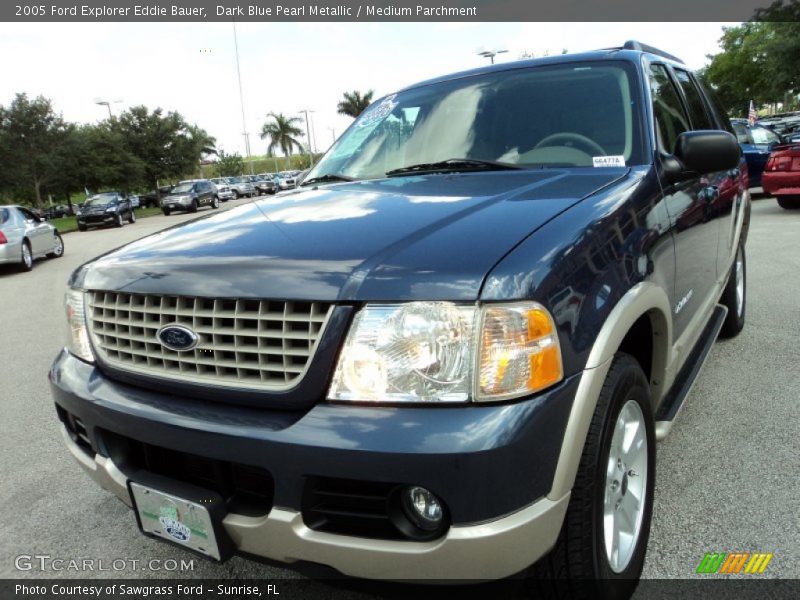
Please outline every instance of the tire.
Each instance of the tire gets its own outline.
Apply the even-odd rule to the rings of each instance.
[[[189,209],[189,212],[194,213],[198,212],[198,203],[196,199],[194,199]]]
[[[131,224],[133,224],[136,222],[136,218],[135,214],[133,210],[131,210],[129,214],[128,222]]]
[[[800,196],[783,196],[776,198],[779,206],[784,209],[790,210],[795,209],[800,209]]]
[[[220,205],[220,201],[218,197],[214,196],[212,200],[211,205],[212,209],[218,209]]]
[[[635,589],[643,568],[652,517],[655,474],[655,433],[648,382],[638,362],[629,355],[619,352],[614,358],[600,394],[587,436],[564,522],[554,550],[531,568],[527,585],[541,597],[581,599],[628,599]],[[633,542],[629,544],[618,536],[619,548],[616,554],[607,552],[607,544],[613,540],[614,524],[606,531],[606,514],[613,515],[613,523],[625,525],[632,533]],[[627,452],[621,448],[622,432],[637,431]],[[635,502],[637,491],[641,502]]]
[[[119,213],[115,215],[114,226],[120,228],[124,226],[124,223],[121,214],[120,215]]]
[[[241,194],[236,190],[234,190],[233,193],[234,199],[237,200],[241,197]]]
[[[60,234],[56,233],[53,235],[56,239],[56,244],[52,252],[48,253],[47,256],[49,258],[59,258],[63,256],[64,252],[64,245],[63,240]]]
[[[728,280],[720,300],[721,304],[728,308],[728,312],[720,332],[720,337],[727,339],[737,336],[744,326],[746,314],[746,260],[744,247],[740,242]]]
[[[163,208],[162,211],[165,216],[169,216],[171,213],[171,209],[169,208]]]
[[[87,230],[87,226],[85,225],[78,225],[78,227],[79,231],[84,232],[88,231]]]
[[[19,270],[23,272],[28,272],[32,270],[33,266],[33,257],[31,248],[30,244],[27,240],[23,240],[21,250],[20,259]]]

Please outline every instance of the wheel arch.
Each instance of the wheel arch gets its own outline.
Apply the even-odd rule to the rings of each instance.
[[[592,347],[577,390],[564,435],[552,487],[547,498],[558,499],[569,493],[573,486],[587,436],[599,395],[615,354],[621,350],[629,352],[638,360],[649,380],[654,411],[665,390],[670,354],[672,331],[671,312],[668,297],[663,289],[650,282],[642,282],[630,289],[620,300],[611,312],[601,328]]]

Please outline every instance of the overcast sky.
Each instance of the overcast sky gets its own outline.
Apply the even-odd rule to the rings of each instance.
[[[375,90],[375,98],[420,80],[488,63],[476,54],[480,47],[509,50],[497,57],[497,62],[517,60],[523,52],[558,54],[565,48],[573,52],[620,45],[627,39],[636,39],[681,57],[693,69],[704,66],[708,54],[716,53],[724,23],[324,23],[241,23],[237,26],[245,115],[253,154],[265,154],[266,143],[258,137],[268,111],[297,116],[301,109],[311,109],[317,150],[325,150],[352,120],[336,114],[336,105],[345,90]],[[123,100],[111,106],[115,114],[137,104],[177,111],[212,134],[224,151],[245,154],[241,109],[235,59],[232,23],[71,23],[1,24],[0,29],[0,104],[7,105],[17,92],[47,96],[67,121],[94,122],[107,117],[107,108],[95,104],[95,98]]]

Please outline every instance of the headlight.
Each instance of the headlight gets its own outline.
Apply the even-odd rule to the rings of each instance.
[[[512,305],[461,306],[442,302],[414,302],[400,305],[368,305],[355,316],[340,356],[328,396],[330,400],[398,402],[456,402],[500,400],[528,395],[560,381],[563,375],[559,345],[553,321],[546,309],[535,303],[520,303]]]
[[[76,356],[88,362],[94,362],[94,357],[89,338],[86,321],[84,298],[83,292],[76,290],[69,290],[65,296],[65,303],[68,326],[68,334],[67,349]]]
[[[473,359],[473,333],[476,308],[472,307],[460,307],[445,303],[415,303],[399,305],[373,305],[365,307],[357,314],[351,327],[330,389],[329,398],[333,400],[350,400],[404,402],[463,402],[469,399],[471,391],[470,367]]]
[[[112,206],[111,207],[107,207],[105,210],[106,213],[112,213],[117,211],[116,207]]]

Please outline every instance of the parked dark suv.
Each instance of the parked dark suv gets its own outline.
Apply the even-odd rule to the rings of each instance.
[[[707,91],[678,59],[632,41],[621,48],[496,65],[431,80],[386,96],[372,104],[308,174],[297,192],[236,207],[221,219],[198,220],[113,251],[74,272],[67,298],[70,338],[49,375],[67,446],[91,476],[133,508],[141,531],[223,561],[237,551],[295,564],[316,563],[359,577],[392,579],[490,579],[521,575],[544,579],[540,585],[561,586],[566,575],[577,579],[562,588],[564,597],[619,598],[630,594],[642,570],[653,508],[656,440],[667,435],[715,338],[738,334],[745,320],[745,245],[749,208],[745,162],[728,122]]]
[[[202,206],[209,206],[213,209],[219,208],[219,199],[216,187],[210,180],[202,179],[190,180],[181,182],[172,189],[167,196],[163,197],[161,201],[162,212],[166,215],[170,215],[172,211],[197,212],[198,208]]]
[[[77,223],[79,231],[85,231],[90,227],[112,225],[118,227],[122,227],[125,221],[133,224],[136,220],[134,210],[127,196],[118,192],[103,192],[88,198],[82,205],[80,210],[77,214]]]

